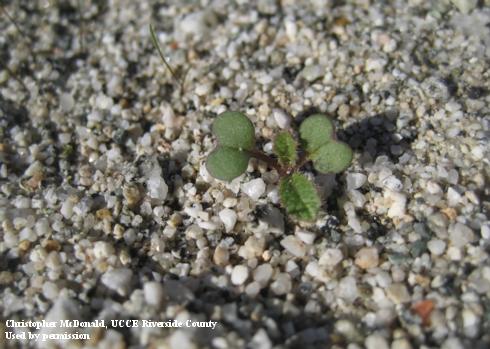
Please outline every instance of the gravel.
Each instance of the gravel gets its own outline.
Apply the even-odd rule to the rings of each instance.
[[[490,346],[489,187],[490,83],[489,1],[463,0],[374,2],[364,0],[295,2],[291,1],[228,2],[220,0],[199,2],[113,1],[11,1],[3,5],[0,24],[0,225],[0,307],[3,330],[7,320],[35,320],[84,319],[218,322],[216,328],[128,328],[86,329],[91,341],[30,343],[30,347],[139,348],[326,348],[485,348]],[[283,129],[296,137],[299,122],[312,113],[326,113],[333,119],[339,139],[354,148],[352,166],[338,175],[316,173],[308,163],[301,171],[314,180],[322,198],[322,210],[315,220],[300,223],[287,215],[278,196],[279,173],[263,162],[252,158],[244,175],[227,184],[211,177],[203,164],[216,142],[211,130],[214,118],[226,110],[243,111],[256,127],[256,148],[271,154],[274,136]],[[175,76],[164,66],[149,37],[150,22]],[[0,335],[0,348],[15,344]],[[37,333],[55,333],[45,327]]]

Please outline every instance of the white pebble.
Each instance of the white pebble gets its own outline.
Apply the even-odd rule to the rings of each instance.
[[[264,329],[260,328],[255,334],[252,339],[249,345],[250,348],[263,349],[272,349],[273,345],[273,344],[269,338],[266,331]]]
[[[195,349],[198,347],[192,342],[191,332],[187,331],[183,329],[178,329],[172,333],[169,340],[170,348],[171,349]]]
[[[272,110],[273,116],[276,123],[281,129],[284,129],[289,128],[291,122],[291,118],[281,109],[276,109],[276,108]]]
[[[370,58],[366,60],[365,66],[365,70],[369,72],[369,71],[380,70],[386,65],[387,61],[382,59],[374,59]]]
[[[225,208],[219,212],[219,217],[225,226],[226,232],[231,232],[233,229],[236,223],[237,219],[237,215],[235,211],[231,209]]]
[[[253,281],[247,285],[245,289],[245,293],[250,297],[254,297],[260,292],[261,286],[257,281]]]
[[[461,223],[455,223],[449,227],[449,236],[451,243],[454,247],[460,248],[474,241],[475,241],[476,237],[472,229],[465,225]]]
[[[143,288],[145,300],[147,304],[158,307],[160,306],[163,300],[164,294],[164,290],[162,284],[158,282],[146,282]]]
[[[260,178],[258,178],[250,181],[242,185],[242,191],[247,195],[253,200],[255,201],[259,199],[265,191],[266,187],[265,182]]]
[[[68,112],[72,110],[75,104],[75,103],[74,99],[72,95],[67,93],[64,93],[60,95],[60,99],[59,100],[61,108],[64,112]]]
[[[396,339],[392,342],[391,349],[411,349],[413,348],[409,341],[405,338],[398,338],[400,339]]]
[[[226,208],[231,208],[236,206],[238,201],[236,198],[232,197],[227,197],[229,198],[225,198],[223,202],[223,206]]]
[[[118,268],[116,269],[112,269],[103,274],[101,280],[104,285],[108,288],[118,293],[122,296],[127,295],[131,289],[131,285],[132,271],[127,268]]]
[[[283,295],[288,293],[291,289],[292,285],[290,277],[291,276],[287,273],[279,273],[276,278],[275,280],[271,285],[271,290],[277,295]]]
[[[295,234],[300,240],[306,244],[310,245],[314,242],[315,238],[315,234],[311,232],[305,231],[297,231]]]
[[[297,33],[297,27],[296,23],[293,19],[289,18],[284,21],[285,28],[286,32],[287,37],[288,35],[289,40],[294,41],[296,37]]]
[[[366,349],[389,349],[389,346],[387,340],[383,337],[377,334],[372,334],[367,337],[365,341],[365,345]]]
[[[337,296],[344,299],[349,302],[353,302],[358,296],[358,292],[357,283],[355,277],[351,276],[346,276],[339,282],[337,286],[336,291]]]
[[[476,6],[477,6],[478,2],[477,0],[451,0],[454,5],[463,13],[466,14],[473,10]]]
[[[300,74],[304,77],[307,81],[312,82],[321,77],[324,75],[324,68],[318,65],[309,65],[304,68]]]
[[[400,191],[403,187],[403,185],[401,181],[396,177],[392,175],[390,175],[382,180],[382,185],[386,188],[396,192]]]
[[[428,181],[426,185],[426,187],[427,191],[431,194],[438,194],[442,192],[442,190],[440,186],[436,183],[432,181]]]
[[[103,94],[99,94],[96,99],[96,103],[97,107],[104,110],[108,110],[112,108],[113,104],[113,99]]]
[[[70,219],[73,214],[73,208],[75,204],[75,203],[72,199],[68,198],[63,203],[60,209],[60,213],[62,214],[65,219]]]
[[[306,254],[306,249],[304,245],[297,237],[290,235],[282,239],[280,243],[288,252],[297,257],[302,257]]]
[[[348,222],[349,227],[351,227],[355,233],[360,234],[363,232],[363,229],[360,222],[355,213],[348,215]]]
[[[387,215],[391,218],[402,217],[405,215],[406,201],[407,200],[405,195],[391,190],[385,190],[384,193],[385,202],[385,206],[389,207]]]
[[[55,300],[57,297],[59,293],[59,291],[58,287],[55,283],[47,281],[43,284],[42,288],[42,292],[45,297],[50,300]]]
[[[35,231],[38,236],[44,236],[48,235],[51,231],[51,228],[47,219],[48,218],[42,218],[38,220],[35,225]]]
[[[474,160],[479,161],[483,159],[484,157],[484,150],[482,146],[477,146],[472,148],[471,153],[473,156]]]
[[[95,258],[99,259],[103,258],[107,258],[112,255],[113,255],[115,251],[113,246],[109,243],[104,241],[96,241],[94,245],[93,251]]]
[[[490,226],[488,223],[481,226],[480,233],[483,239],[488,240],[490,239]]]
[[[462,253],[460,248],[453,246],[449,246],[447,250],[447,256],[448,256],[450,260],[456,261],[460,261],[462,258]]]
[[[473,312],[470,308],[465,308],[462,313],[463,321],[464,331],[467,337],[473,338],[477,336],[478,334],[479,329],[480,317]]]
[[[432,255],[438,256],[444,253],[444,251],[446,247],[446,243],[443,241],[439,239],[431,239],[427,244],[427,246]]]
[[[164,180],[161,176],[157,171],[153,171],[147,181],[147,187],[149,194],[150,198],[158,201],[161,203],[166,199],[168,192],[168,187]]]
[[[193,12],[187,15],[178,22],[178,32],[179,32],[185,35],[193,35],[197,37],[202,37],[208,35],[209,30],[209,26],[207,24],[208,18],[209,16],[205,12],[201,11],[199,12]]]
[[[247,267],[243,265],[238,265],[233,268],[233,270],[231,276],[231,282],[235,285],[242,285],[246,280],[248,278],[249,272]]]
[[[198,84],[195,89],[195,91],[196,95],[200,96],[204,96],[210,94],[212,85],[208,84]]]
[[[331,267],[333,267],[343,260],[343,255],[341,249],[329,248],[324,251],[319,260],[319,264],[322,266]]]
[[[359,208],[363,207],[366,201],[366,199],[364,195],[360,192],[357,190],[349,190],[348,192],[348,196],[350,200],[354,205],[354,206]]]
[[[253,274],[254,280],[258,282],[262,287],[265,287],[268,283],[273,274],[273,270],[272,266],[268,263],[267,263],[259,265],[256,269],[255,269]]]
[[[461,201],[462,197],[456,190],[451,187],[449,187],[447,191],[447,198],[448,204],[450,207],[454,207],[458,205]]]
[[[449,337],[449,338],[445,340],[442,344],[441,349],[465,349],[465,347],[462,343],[460,339],[456,337]]]

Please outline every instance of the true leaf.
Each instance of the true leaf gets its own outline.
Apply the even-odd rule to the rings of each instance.
[[[217,117],[212,126],[214,134],[216,135],[220,145],[241,150],[253,150],[255,143],[254,128],[252,123],[243,113],[237,112],[232,112],[228,111],[221,114]]]
[[[286,209],[288,213],[297,217],[302,220],[311,220],[316,217],[320,207],[320,199],[316,190],[312,182],[308,180],[305,176],[299,173],[295,173],[282,179],[281,180],[279,186],[279,192],[282,204]]]
[[[239,176],[246,171],[248,165],[249,157],[249,153],[228,147],[218,146],[214,151],[210,153],[207,159],[206,166],[207,170],[214,178],[226,181],[230,181]]]
[[[276,136],[273,149],[278,158],[279,162],[283,165],[292,166],[296,163],[297,155],[297,145],[295,141],[292,137],[288,132],[281,132]]]
[[[328,142],[332,141],[334,137],[334,127],[332,123],[329,118],[324,115],[320,114],[314,114],[303,121],[299,129],[300,137],[303,141],[305,145],[306,149],[308,153],[313,153],[320,147]]]
[[[351,163],[353,156],[351,148],[346,144],[335,139],[334,127],[331,121],[325,116],[318,113],[307,118],[300,126],[300,136],[306,148],[309,159],[313,160],[313,165],[317,171],[324,173],[337,173],[346,169]]]

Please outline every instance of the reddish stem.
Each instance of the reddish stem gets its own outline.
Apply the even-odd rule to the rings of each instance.
[[[262,152],[257,150],[249,151],[249,154],[257,159],[266,163],[270,167],[276,170],[281,177],[285,176],[302,167],[308,160],[306,156],[304,155],[301,157],[297,165],[293,166],[281,166],[278,161],[274,159]]]

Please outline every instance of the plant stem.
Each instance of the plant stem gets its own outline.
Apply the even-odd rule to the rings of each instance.
[[[163,62],[166,67],[170,72],[172,76],[179,85],[181,87],[182,87],[182,83],[181,82],[177,77],[173,70],[165,58],[158,42],[153,26],[150,23],[149,27],[152,41],[160,56]]]
[[[272,168],[276,169],[279,173],[280,175],[283,171],[283,169],[276,160],[270,157],[264,153],[260,151],[256,150],[248,151],[248,153],[253,157],[261,161],[265,162],[269,166]]]
[[[21,35],[24,39],[29,39],[30,42],[30,39],[23,31],[17,23],[10,15],[7,11],[3,6],[0,6],[0,8],[1,10],[8,19],[14,25],[17,30]]]
[[[309,160],[306,154],[302,154],[299,160],[297,165],[293,168],[296,170],[304,166]]]
[[[84,19],[82,11],[82,0],[78,0],[77,3],[79,15],[80,28],[79,29],[79,33],[80,49],[82,53],[84,50]]]
[[[267,155],[261,151],[256,150],[248,151],[251,156],[257,159],[266,163],[270,167],[276,170],[281,178],[292,173],[293,172],[298,170],[306,164],[309,160],[306,154],[302,154],[298,162],[295,166],[281,166],[278,161]]]

